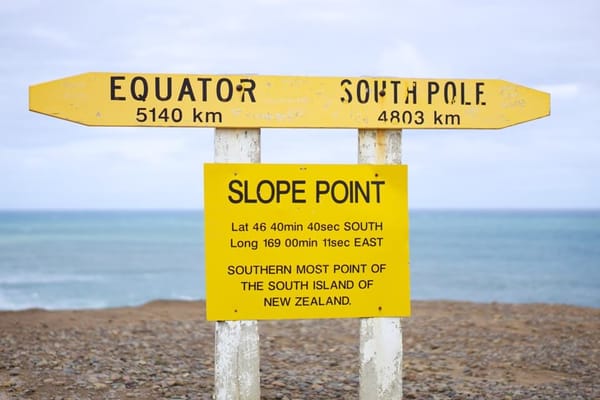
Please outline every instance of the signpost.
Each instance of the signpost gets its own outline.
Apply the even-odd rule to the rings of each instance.
[[[387,400],[402,398],[402,334],[399,316],[410,314],[408,256],[408,223],[406,193],[406,169],[401,164],[401,129],[498,129],[550,115],[550,94],[501,80],[479,79],[444,79],[321,77],[242,75],[214,75],[89,73],[29,86],[29,110],[90,126],[215,127],[215,161],[221,164],[206,165],[207,293],[207,318],[217,320],[215,334],[215,399],[259,399],[260,391],[258,333],[256,319],[362,317],[360,331],[360,399]],[[260,162],[260,128],[358,128],[359,156],[359,166],[251,166]]]
[[[260,367],[258,326],[256,320],[231,320],[227,321],[216,321],[215,329],[215,400],[222,400],[237,399],[242,400],[258,400],[260,396]],[[260,129],[215,129],[215,162],[224,163],[240,162],[249,163],[260,163]]]
[[[87,73],[30,86],[30,110],[90,126],[149,126],[239,128],[347,128],[370,129],[494,129],[501,128],[550,115],[549,94],[501,80],[477,79],[446,79],[319,77],[239,75],[127,74],[123,73]]]
[[[402,398],[402,372],[403,342],[400,318],[362,318],[360,322],[360,376],[359,399],[366,400],[373,398],[380,400],[393,400]],[[402,151],[401,151],[402,130],[367,130],[359,129],[358,134],[358,164],[401,164]]]
[[[293,319],[410,316],[407,168],[401,165],[327,165],[205,164],[205,207],[207,320]]]

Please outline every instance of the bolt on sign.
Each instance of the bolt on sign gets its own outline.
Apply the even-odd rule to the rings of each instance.
[[[29,93],[29,109],[36,112],[91,126],[154,126],[240,128],[307,128],[420,129],[497,129],[550,115],[550,94],[501,80],[485,79],[423,79],[386,77],[376,78],[233,75],[140,74],[132,73],[85,73],[78,75],[30,86]]]
[[[409,253],[407,186],[407,167],[403,165],[287,165],[265,164],[204,164],[205,190],[206,278],[207,320],[239,320],[371,317],[410,316]]]

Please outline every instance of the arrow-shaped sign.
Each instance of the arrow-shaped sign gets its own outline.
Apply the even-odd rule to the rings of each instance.
[[[30,86],[29,91],[29,110],[90,126],[152,126],[246,128],[278,128],[447,129],[497,129],[550,115],[550,94],[501,80],[477,79],[422,79],[386,77],[372,78],[239,75],[134,74],[118,73],[86,73],[79,75]]]

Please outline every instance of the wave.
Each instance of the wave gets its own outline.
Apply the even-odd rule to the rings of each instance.
[[[12,296],[9,298],[5,296],[0,292],[0,311],[15,311],[31,309],[59,310],[78,309],[101,309],[109,307],[109,305],[107,301],[99,299],[76,299],[75,301],[71,300],[58,298],[54,301],[49,301],[46,299],[40,299],[35,293],[31,293],[29,297],[25,298],[20,297],[16,298]]]
[[[52,284],[76,283],[97,282],[106,281],[106,277],[101,275],[91,275],[69,274],[58,274],[36,273],[20,273],[22,274],[0,276],[0,285],[12,286],[13,285],[29,285]]]

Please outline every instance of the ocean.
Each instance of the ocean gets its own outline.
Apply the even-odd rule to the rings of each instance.
[[[202,211],[0,211],[0,310],[16,310],[32,308],[57,309],[88,309],[139,305],[155,299],[175,299],[192,300],[205,299],[204,257],[204,216]],[[526,211],[500,210],[494,211],[466,210],[462,211],[416,210],[410,212],[411,298],[415,300],[443,299],[483,302],[534,303],[558,303],[600,308],[600,211]]]

